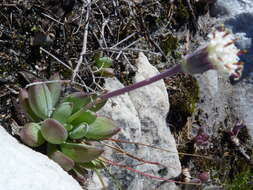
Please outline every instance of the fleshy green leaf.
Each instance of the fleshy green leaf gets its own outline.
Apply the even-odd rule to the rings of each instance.
[[[59,100],[61,92],[62,83],[58,82],[53,82],[55,83],[48,83],[47,85],[49,90],[51,94],[52,100],[52,102],[53,108]],[[55,73],[55,74],[51,76],[49,80],[60,80],[60,76],[59,73]]]
[[[77,92],[72,94],[71,94],[63,100],[65,101],[63,102],[72,102],[73,104],[73,108],[72,113],[74,113],[80,110],[81,108],[89,103],[90,103],[91,99],[91,94],[81,92]]]
[[[96,117],[96,114],[90,111],[83,108],[83,109],[80,110],[72,115],[68,118],[67,123],[69,123],[75,126],[76,126],[84,122],[88,124],[89,124],[95,121]]]
[[[104,106],[107,101],[108,100],[103,100],[99,99],[97,95],[95,94],[90,94],[79,92],[78,92],[70,95],[64,99],[64,102],[72,102],[73,104],[73,109],[72,114],[76,113],[78,111],[83,108],[86,108],[94,112],[98,111],[100,109]]]
[[[43,144],[45,141],[42,135],[40,130],[40,126],[36,123],[28,123],[21,129],[20,134],[19,134],[22,141],[26,144],[31,147],[37,147]]]
[[[64,126],[64,127],[67,131],[71,131],[74,127],[73,125],[65,123]]]
[[[58,120],[60,123],[64,124],[67,120],[70,115],[71,115],[73,108],[73,103],[68,102],[64,102],[62,103],[57,107],[52,116],[53,119]]]
[[[28,92],[28,98],[29,104],[33,112],[39,117],[43,119],[48,118],[50,117],[52,112],[53,106],[52,101],[51,94],[48,88],[45,84],[39,84],[41,85],[36,85],[29,87]]]
[[[52,119],[47,119],[42,123],[41,132],[44,138],[49,142],[53,144],[61,144],[67,140],[68,135],[67,131],[61,123],[56,120]]]
[[[99,160],[92,160],[92,161],[85,163],[79,163],[78,165],[85,168],[90,169],[101,169],[105,168],[105,163]]]
[[[69,171],[69,170],[73,169],[73,168],[75,164],[73,160],[61,152],[60,151],[56,151],[52,153],[50,157],[53,160],[61,166],[65,171]]]
[[[81,123],[79,126],[69,133],[69,137],[72,139],[80,139],[84,137],[87,132],[88,124],[86,123]]]
[[[21,89],[19,93],[19,102],[21,106],[21,107],[25,112],[29,118],[30,119],[33,121],[38,122],[36,121],[40,121],[40,119],[32,110],[29,104],[28,99],[28,94],[27,90],[23,89]]]
[[[86,138],[92,140],[101,140],[106,139],[111,137],[120,131],[120,128],[116,127],[112,120],[104,117],[97,117],[95,121],[89,125],[89,126],[88,130],[85,135]]]
[[[65,143],[61,145],[60,145],[62,152],[73,160],[78,163],[81,163],[88,162],[97,158],[104,152],[104,150],[93,146],[91,146],[84,144],[83,144]]]
[[[101,57],[96,60],[96,66],[99,68],[97,69],[104,68],[108,68],[112,66],[112,59],[108,57]]]
[[[74,166],[74,161],[65,155],[57,149],[58,147],[59,146],[54,144],[48,143],[47,144],[47,153],[48,157],[49,157],[56,162],[66,171],[67,171],[71,170]]]

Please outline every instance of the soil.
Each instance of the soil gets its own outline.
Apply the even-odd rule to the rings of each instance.
[[[67,88],[74,87],[84,91],[102,92],[103,76],[95,74],[94,67],[97,57],[107,56],[113,60],[113,75],[120,79],[125,85],[131,84],[131,78],[135,72],[134,60],[140,52],[144,52],[152,64],[157,66],[158,70],[163,70],[179,62],[182,57],[197,47],[214,25],[210,20],[208,12],[211,5],[207,1],[183,0],[94,0],[90,3],[80,0],[24,0],[20,1],[10,0],[1,0],[0,5],[0,123],[8,132],[18,138],[16,134],[17,126],[22,126],[28,121],[21,112],[18,103],[18,97],[19,89],[36,80],[47,80],[53,73],[59,72],[63,80],[71,80],[72,82],[67,84]],[[206,185],[213,184],[220,186],[234,179],[240,171],[235,171],[245,159],[227,139],[225,130],[220,132],[218,137],[208,137],[214,143],[212,147],[208,146],[195,151],[193,139],[187,138],[187,121],[196,111],[194,107],[188,108],[188,103],[183,111],[181,107],[184,103],[177,98],[184,99],[190,95],[193,104],[198,101],[196,94],[198,90],[193,77],[178,74],[173,81],[167,81],[172,108],[169,112],[174,114],[172,118],[181,118],[180,126],[177,127],[177,122],[168,119],[168,123],[173,123],[172,131],[175,135],[176,141],[180,143],[179,152],[212,156],[212,160],[201,157],[181,157],[183,166],[191,168],[193,177],[203,171],[210,171],[211,178]],[[239,134],[248,139],[247,132],[244,128]],[[251,155],[246,140],[244,146],[247,154]],[[196,87],[193,92],[189,91],[189,84]],[[226,159],[219,159],[224,154],[229,155]],[[173,126],[181,130],[173,132]],[[250,168],[250,164],[244,164],[246,168]],[[233,165],[238,167],[226,167]]]

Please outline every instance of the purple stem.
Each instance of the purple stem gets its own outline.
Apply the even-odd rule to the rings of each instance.
[[[142,81],[136,83],[122,88],[105,94],[100,97],[100,98],[105,100],[111,98],[115,96],[118,96],[136,89],[150,84],[162,79],[167,78],[165,77],[170,77],[178,73],[183,72],[180,64],[177,65],[172,67],[173,68],[167,69],[167,70],[152,77]]]

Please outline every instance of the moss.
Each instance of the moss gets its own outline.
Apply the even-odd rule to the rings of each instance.
[[[8,65],[4,64],[3,64],[1,65],[0,66],[0,77],[3,78],[7,76],[4,76],[8,73],[12,72],[11,71]]]
[[[225,190],[239,190],[237,189],[244,190],[248,190],[253,189],[253,171],[249,169],[245,169],[247,170],[241,172],[237,174],[233,180],[227,181],[226,185],[225,186]]]
[[[181,60],[182,58],[182,53],[180,51],[176,51],[172,53],[173,58],[176,59]]]
[[[165,53],[166,54],[167,54],[177,49],[178,45],[178,41],[176,37],[175,38],[172,34],[168,34],[170,35],[167,35],[165,39],[161,41],[160,46]]]
[[[168,122],[174,126],[177,131],[182,129],[185,125],[187,121],[187,118],[192,115],[195,110],[199,95],[199,88],[197,82],[195,78],[191,76],[186,76],[182,74],[177,77],[178,78],[172,79],[169,83],[169,94],[171,107],[170,105],[170,111],[168,117]]]
[[[177,4],[174,17],[176,20],[178,24],[183,24],[189,20],[190,19],[190,15],[189,11],[187,7],[184,3],[186,1],[180,0],[179,0]]]

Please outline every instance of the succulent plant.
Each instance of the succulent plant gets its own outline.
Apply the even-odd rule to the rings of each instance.
[[[110,58],[105,56],[106,57],[96,57],[95,61],[94,72],[97,76],[98,75],[106,77],[110,77],[114,76],[114,69],[112,68],[113,62],[114,61]]]
[[[76,170],[81,168],[92,169],[99,169],[105,166],[103,162],[99,158],[104,151],[101,147],[93,146],[91,141],[100,141],[111,137],[121,130],[115,125],[111,119],[98,116],[95,112],[102,108],[105,104],[107,100],[101,100],[96,96],[98,95],[81,92],[77,92],[64,97],[60,97],[62,86],[59,80],[60,80],[59,74],[55,74],[49,79],[53,81],[33,85],[28,87],[28,89],[21,89],[19,96],[19,101],[22,108],[25,112],[31,122],[24,125],[20,132],[20,138],[25,144],[31,147],[38,147],[47,142],[47,156],[58,163],[65,171]]]

